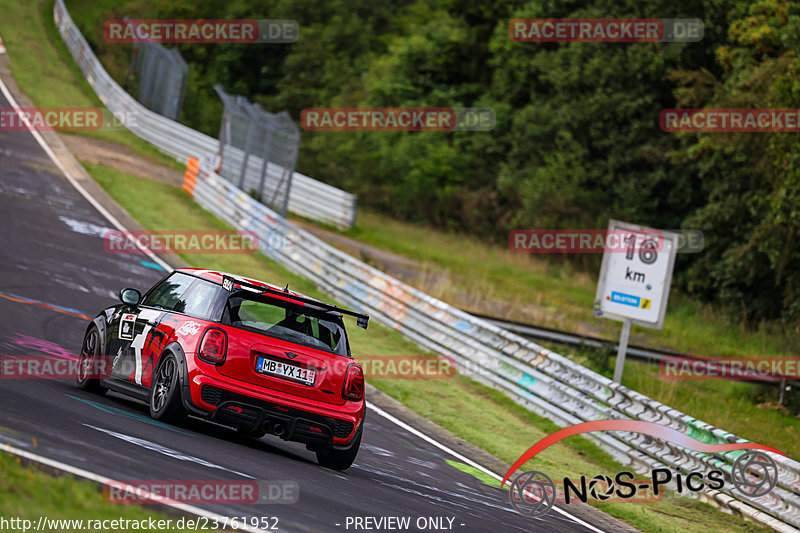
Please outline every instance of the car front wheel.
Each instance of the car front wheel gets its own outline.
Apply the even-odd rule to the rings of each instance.
[[[78,367],[77,386],[82,390],[100,394],[103,394],[108,390],[101,385],[99,379],[93,379],[89,376],[97,375],[100,352],[100,335],[97,326],[93,324],[88,330],[84,338],[79,358]]]

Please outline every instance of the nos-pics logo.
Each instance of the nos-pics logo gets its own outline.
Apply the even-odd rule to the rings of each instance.
[[[559,497],[558,488],[550,477],[539,471],[528,471],[521,474],[512,483],[509,493],[509,500],[514,509],[525,516],[536,517],[546,514],[558,503],[569,503],[575,499],[585,503],[591,498],[598,501],[605,501],[613,497],[634,502],[638,491],[651,491],[657,497],[663,485],[673,482],[678,493],[700,491],[706,489],[721,490],[725,485],[725,472],[716,468],[706,472],[673,472],[668,468],[656,468],[651,471],[651,479],[642,483],[634,478],[633,473],[625,471],[617,473],[614,477],[599,475],[587,480],[586,476],[581,476],[578,481],[568,478],[562,479],[563,495]],[[778,466],[766,452],[786,455],[778,450],[762,444],[747,442],[720,444],[712,444],[701,442],[679,431],[656,423],[630,420],[605,420],[583,423],[565,428],[539,441],[514,463],[502,481],[503,486],[515,471],[544,449],[569,436],[595,431],[624,431],[649,435],[703,453],[716,454],[742,450],[747,450],[736,459],[730,472],[730,479],[734,490],[744,497],[751,499],[763,497],[772,491],[778,481]]]

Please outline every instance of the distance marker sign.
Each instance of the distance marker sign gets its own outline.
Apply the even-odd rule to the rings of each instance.
[[[618,320],[629,320],[635,324],[657,329],[661,329],[668,299],[677,246],[677,234],[631,224],[611,219],[609,223],[608,242],[604,253],[595,301],[595,315]],[[619,242],[616,246],[611,244],[612,236]]]

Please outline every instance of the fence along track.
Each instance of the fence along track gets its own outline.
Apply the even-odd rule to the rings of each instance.
[[[139,103],[112,79],[102,66],[86,40],[73,22],[62,0],[55,0],[54,17],[55,24],[71,55],[102,102],[124,126],[137,136],[147,141],[182,163],[186,163],[189,157],[203,155],[210,156],[217,153],[219,148],[219,140],[151,111]],[[302,174],[295,172],[292,177],[292,186],[288,201],[288,210],[300,216],[330,224],[342,228],[351,228],[355,221],[357,204],[357,196]],[[261,163],[260,158],[252,156],[245,179],[248,184],[259,183]],[[283,170],[270,164],[268,177],[279,176]]]

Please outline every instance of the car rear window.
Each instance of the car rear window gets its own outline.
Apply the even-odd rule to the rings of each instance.
[[[350,355],[345,331],[339,314],[308,306],[298,305],[265,296],[251,294],[246,291],[240,291],[232,294],[228,299],[223,314],[223,323],[312,348],[342,355]]]

